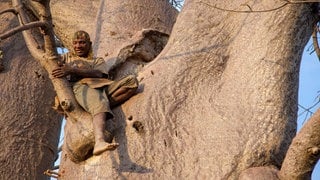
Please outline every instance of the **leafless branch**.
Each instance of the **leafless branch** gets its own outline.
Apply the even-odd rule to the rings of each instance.
[[[312,108],[306,108],[303,106],[299,104],[297,105],[304,110],[303,112],[298,115],[299,116],[300,116],[306,112],[309,113],[313,114],[313,113],[310,109]]]
[[[299,104],[298,105],[300,109],[301,107],[304,111],[299,114],[298,117],[303,116],[301,115],[305,114],[305,116],[302,122],[302,124],[304,124],[308,118],[312,116],[312,115],[315,113],[311,111],[310,108],[306,108],[303,106]]]
[[[40,22],[39,21],[35,22],[32,22],[15,28],[5,33],[1,34],[0,35],[0,41],[9,37],[19,32],[23,32],[22,31],[38,27],[45,27],[48,25],[44,22]]]
[[[305,111],[300,114],[299,115],[299,116],[305,112],[311,113],[312,116],[313,114],[315,113],[310,110],[315,107],[316,107],[316,104],[317,106],[320,102],[320,98],[317,102],[308,108],[306,108],[303,106],[299,104],[298,105],[299,107],[305,110]]]
[[[36,59],[40,59],[43,57],[44,53],[44,51],[39,49],[39,46],[32,35],[30,30],[25,30],[27,31],[22,31],[23,36],[27,46],[32,56]],[[23,5],[21,0],[12,0],[14,8],[15,7],[17,7],[18,17],[20,25],[28,24],[30,21],[26,12],[26,10],[24,6]]]
[[[42,37],[44,41],[44,49],[39,49],[34,37],[30,30],[22,31],[23,36],[27,46],[31,54],[47,71],[56,91],[60,101],[60,104],[70,118],[71,116],[73,120],[79,119],[77,118],[84,112],[77,103],[74,97],[74,95],[66,79],[52,77],[50,72],[54,69],[58,67],[57,60],[59,59],[55,45],[55,39],[54,35],[52,22],[52,18],[49,5],[50,5],[50,0],[34,1],[28,1],[29,4],[22,3],[22,0],[12,0],[13,7],[17,7],[17,15],[21,26],[23,26],[31,23],[29,18],[29,14],[27,14],[27,9],[31,8],[36,11],[31,11],[38,14],[32,14],[36,17],[39,18],[39,22],[43,22],[45,26],[40,26],[41,32],[37,34]]]
[[[249,8],[249,10],[235,10],[223,8],[216,6],[218,5],[213,5],[206,2],[204,2],[201,0],[198,2],[201,3],[213,8],[223,11],[231,12],[242,13],[256,13],[269,12],[277,10],[282,8],[290,4],[297,4],[306,3],[319,2],[319,0],[307,0],[303,1],[303,0],[298,1],[300,0],[295,1],[283,0],[283,4],[282,4],[277,7],[271,8],[273,9],[259,10],[253,10],[253,9],[250,5],[246,4],[243,4]]]
[[[17,14],[17,13],[16,9],[12,8],[8,9],[6,9],[0,12],[0,16],[1,15],[5,13],[10,13]]]
[[[320,157],[320,110],[318,110],[307,122],[302,128],[294,139],[290,146],[280,171],[280,179],[294,179],[299,180],[310,179],[313,170],[316,164]]]
[[[313,46],[315,51],[317,55],[319,60],[320,60],[320,51],[319,47],[317,33],[318,35],[318,27],[319,26],[315,25],[312,35],[313,42]]]

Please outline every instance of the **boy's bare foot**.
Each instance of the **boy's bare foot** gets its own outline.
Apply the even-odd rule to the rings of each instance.
[[[99,155],[105,151],[112,151],[116,149],[119,145],[118,143],[112,143],[102,142],[98,142],[100,143],[96,143],[94,147],[93,154],[94,155]]]

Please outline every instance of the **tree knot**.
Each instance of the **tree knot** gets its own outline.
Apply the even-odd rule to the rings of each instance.
[[[72,104],[70,99],[64,99],[63,102],[62,100],[60,104],[63,110],[68,112],[71,111],[72,107]]]
[[[312,148],[308,148],[308,152],[313,155],[316,156],[318,156],[320,152],[320,148],[318,147],[310,147]]]

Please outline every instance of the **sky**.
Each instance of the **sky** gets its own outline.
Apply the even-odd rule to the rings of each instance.
[[[320,90],[320,81],[318,81],[317,77],[320,77],[320,62],[315,52],[312,53],[313,49],[311,38],[305,48],[302,59],[300,70],[299,93],[299,98],[298,103],[299,101],[298,122],[298,130],[300,129],[310,116],[312,111],[314,113],[320,106],[319,100]],[[319,161],[312,175],[312,180],[320,180],[320,164]],[[307,109],[311,108],[310,110],[311,112],[306,111],[305,108]]]

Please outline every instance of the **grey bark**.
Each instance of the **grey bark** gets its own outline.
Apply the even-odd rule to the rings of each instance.
[[[299,132],[299,134],[294,138],[286,157],[282,165],[280,175],[281,178],[287,180],[291,179],[304,180],[310,179],[315,165],[318,161],[320,157],[320,140],[319,142],[320,133],[319,135],[320,125],[319,121],[320,115],[319,109],[308,121]]]
[[[266,166],[280,167],[296,130],[296,118],[299,66],[303,48],[311,34],[313,20],[310,5],[288,5],[278,10],[260,13],[237,13],[213,8],[217,6],[223,9],[248,10],[243,1],[227,1],[221,2],[209,1],[205,4],[197,1],[187,1],[178,18],[168,43],[166,47],[159,56],[138,74],[142,84],[139,94],[115,110],[118,126],[115,140],[121,144],[116,152],[105,153],[101,156],[88,159],[85,163],[71,165],[67,159],[63,159],[62,167],[63,177],[67,178],[70,173],[75,177],[114,178],[138,178],[142,179],[159,178],[163,179],[168,178],[236,179],[243,171],[251,167]],[[271,9],[280,6],[282,2],[261,1],[249,4],[252,9],[257,10]],[[138,131],[134,128],[137,121],[143,126],[143,131]],[[133,117],[130,122],[127,117]]]
[[[85,162],[74,163],[64,149],[59,173],[62,179],[97,179],[108,178],[121,179],[125,178],[134,179],[228,179],[249,178],[253,175],[262,179],[270,176],[275,179],[296,130],[296,118],[299,66],[303,48],[311,34],[314,20],[310,4],[288,4],[279,9],[285,2],[279,1],[263,1],[256,2],[238,1],[205,1],[185,1],[185,6],[178,18],[166,47],[154,61],[136,69],[141,83],[138,94],[122,105],[114,109],[115,115],[115,139],[120,145],[117,151],[104,153],[99,156],[89,157]],[[122,2],[101,0],[83,4],[79,1],[72,1],[78,5],[76,9],[68,7],[67,1],[54,1],[53,5],[57,34],[66,42],[74,31],[80,29],[86,30],[93,34],[96,54],[104,56],[110,66],[116,65],[119,52],[133,40],[133,35],[145,28],[157,29],[169,34],[175,19],[167,15],[175,12],[167,10],[167,2],[145,1]],[[68,120],[65,132],[68,133],[76,123]],[[247,11],[247,9],[265,12],[251,13],[232,12],[227,10]],[[126,62],[134,64],[139,58],[127,56]],[[62,21],[68,15],[68,24]],[[90,118],[84,117],[85,122],[90,122]]]
[[[52,110],[53,101],[55,93],[46,71],[42,68],[38,62],[34,60],[27,49],[21,34],[16,34],[15,36],[0,42],[0,48],[3,52],[2,64],[4,69],[0,74],[0,87],[1,91],[0,96],[0,140],[1,144],[0,161],[0,179],[27,179],[31,178],[38,179],[47,179],[48,177],[43,174],[44,171],[53,167],[53,163],[57,157],[57,147],[60,128],[60,122],[62,117]],[[0,32],[4,32],[19,25],[17,20],[12,14],[0,15]],[[11,7],[10,1],[0,1],[0,10]]]

